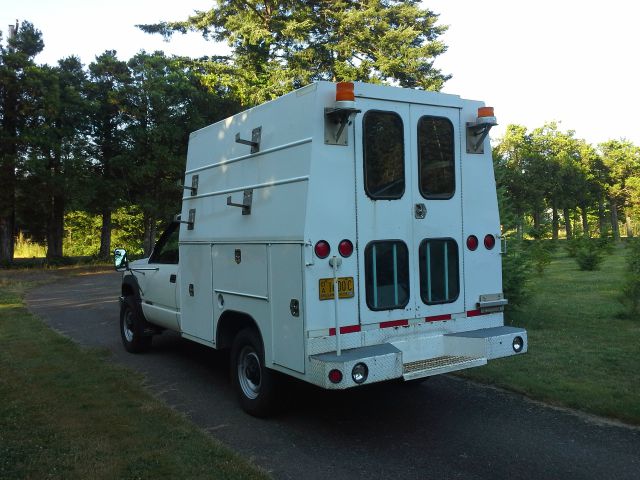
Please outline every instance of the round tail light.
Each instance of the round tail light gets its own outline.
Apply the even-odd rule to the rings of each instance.
[[[347,257],[351,256],[353,252],[353,246],[352,242],[346,239],[345,239],[340,242],[338,246],[338,250],[341,256],[346,258]]]
[[[489,250],[493,249],[495,245],[496,241],[495,236],[490,234],[487,234],[484,238],[484,246]]]
[[[333,383],[336,384],[341,382],[343,378],[343,375],[341,371],[336,369],[331,369],[328,375],[329,380]]]
[[[470,235],[467,239],[466,243],[469,250],[474,251],[478,248],[479,243],[478,238],[474,235]]]
[[[323,240],[319,240],[315,245],[314,249],[315,253],[319,258],[323,259],[329,256],[331,250],[328,242]]]

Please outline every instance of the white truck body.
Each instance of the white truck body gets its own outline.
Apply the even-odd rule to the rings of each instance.
[[[319,82],[194,132],[190,136],[179,230],[179,265],[154,264],[148,260],[132,263],[131,270],[153,268],[140,277],[141,303],[147,321],[180,332],[183,337],[216,348],[230,347],[237,322],[255,327],[262,341],[266,367],[327,388],[338,389],[396,378],[413,379],[485,364],[490,359],[527,352],[527,335],[524,329],[503,326],[500,225],[490,146],[486,133],[495,120],[477,116],[482,103],[446,94],[356,83],[354,100],[336,102],[336,83]],[[354,246],[352,255],[342,256],[338,245],[345,239]],[[366,364],[365,381],[353,372],[355,364]],[[318,241],[326,242],[331,252],[323,259],[326,249],[315,250]],[[342,298],[335,298],[335,275]]]

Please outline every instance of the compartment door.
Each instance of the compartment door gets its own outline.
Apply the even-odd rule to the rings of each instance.
[[[305,356],[303,290],[303,250],[300,244],[277,244],[268,246],[270,265],[269,283],[270,287],[270,304],[272,324],[272,356],[274,363],[304,374]]]

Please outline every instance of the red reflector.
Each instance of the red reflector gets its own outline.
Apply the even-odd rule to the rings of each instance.
[[[469,250],[474,251],[476,250],[479,244],[478,238],[474,235],[470,235],[467,239],[466,243]]]
[[[409,324],[408,320],[404,319],[403,320],[399,320],[383,322],[380,323],[380,328],[386,328],[402,326],[408,326]]]
[[[480,309],[478,309],[476,310],[467,311],[467,313],[466,311],[467,317],[471,317],[478,316],[483,314]]]
[[[442,321],[447,320],[451,320],[451,314],[444,314],[442,315],[430,316],[425,318],[425,321],[428,322]]]
[[[352,333],[361,331],[361,329],[360,325],[353,325],[351,326],[346,326],[340,327],[340,333],[343,334]],[[330,328],[329,331],[329,335],[332,336],[336,335],[336,329],[334,328]]]
[[[323,259],[329,256],[331,250],[330,247],[329,243],[323,240],[319,240],[316,244],[314,249],[315,253],[319,258]]]
[[[341,371],[336,369],[333,369],[329,372],[328,377],[331,382],[335,384],[340,383],[342,380],[343,376]]]
[[[346,239],[344,239],[339,243],[338,250],[341,256],[346,258],[350,256],[353,252],[353,246],[352,242]]]
[[[490,234],[487,234],[484,238],[484,244],[487,249],[490,250],[494,248],[496,241],[494,236]]]

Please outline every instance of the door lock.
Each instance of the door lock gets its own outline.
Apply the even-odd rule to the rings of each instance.
[[[427,211],[426,205],[423,203],[416,203],[415,206],[414,214],[416,219],[423,219],[426,217]]]

